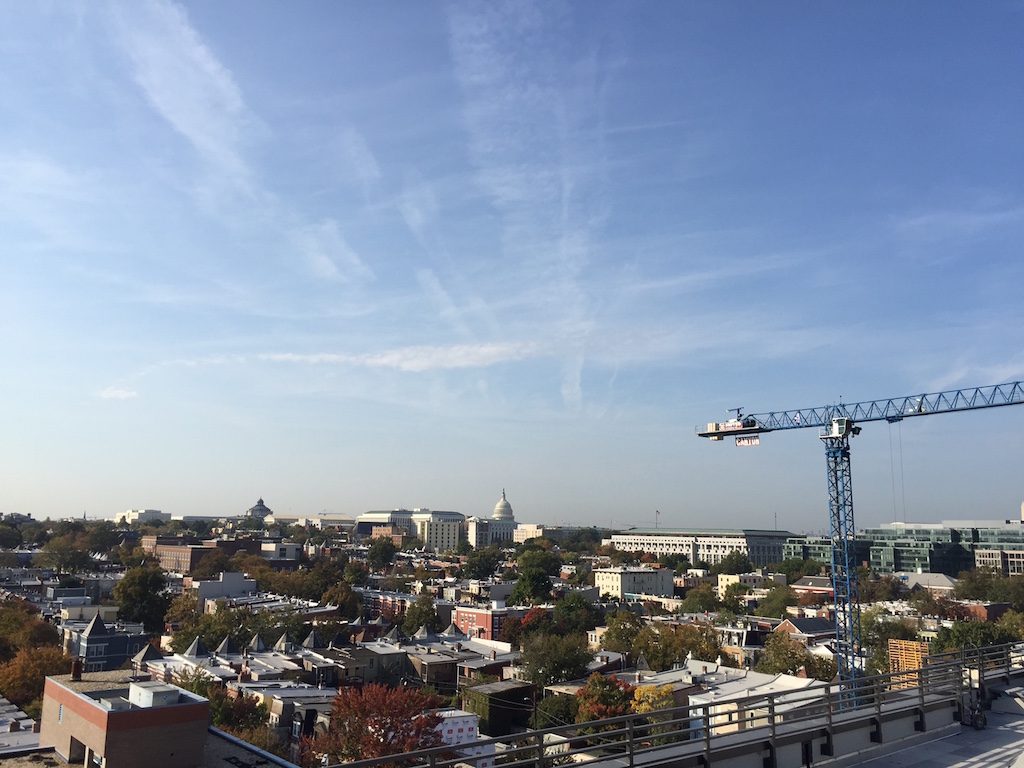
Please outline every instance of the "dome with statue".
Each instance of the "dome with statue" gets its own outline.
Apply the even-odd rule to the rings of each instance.
[[[512,507],[506,498],[504,489],[503,488],[501,498],[495,506],[492,516],[492,519],[497,520],[513,520],[514,518]]]

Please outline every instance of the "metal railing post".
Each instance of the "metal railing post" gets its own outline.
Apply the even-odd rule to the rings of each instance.
[[[705,767],[711,766],[711,727],[710,706],[706,705],[703,709],[702,718],[704,734],[704,743]]]
[[[628,765],[632,768],[634,767],[634,722],[632,717],[627,721],[628,755]]]

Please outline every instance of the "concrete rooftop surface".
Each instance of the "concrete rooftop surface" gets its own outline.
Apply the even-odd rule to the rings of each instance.
[[[862,764],[871,768],[1004,768],[1009,766],[1024,768],[1024,717],[1018,714],[991,711],[987,714],[987,728],[979,731],[969,727],[962,726],[959,733],[946,737],[922,743],[869,760],[865,760]]]

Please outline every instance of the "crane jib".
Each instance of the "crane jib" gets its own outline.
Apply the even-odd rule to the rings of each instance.
[[[745,415],[738,414],[737,418],[696,427],[696,435],[717,441],[727,437],[759,434],[776,430],[822,427],[830,426],[835,419],[844,418],[856,423],[872,421],[896,422],[909,417],[996,407],[1024,403],[1024,382],[1018,381],[999,385],[946,391],[854,403],[841,403],[818,407]]]

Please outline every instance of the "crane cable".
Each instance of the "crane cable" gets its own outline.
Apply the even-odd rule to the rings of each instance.
[[[892,430],[892,421],[889,425],[890,471],[891,477],[893,505],[893,518],[894,522],[898,520],[897,500],[896,493],[895,460],[893,451]],[[903,522],[906,523],[906,511],[905,490],[902,440],[901,421],[897,421],[900,470],[900,490],[902,501],[902,514]]]

